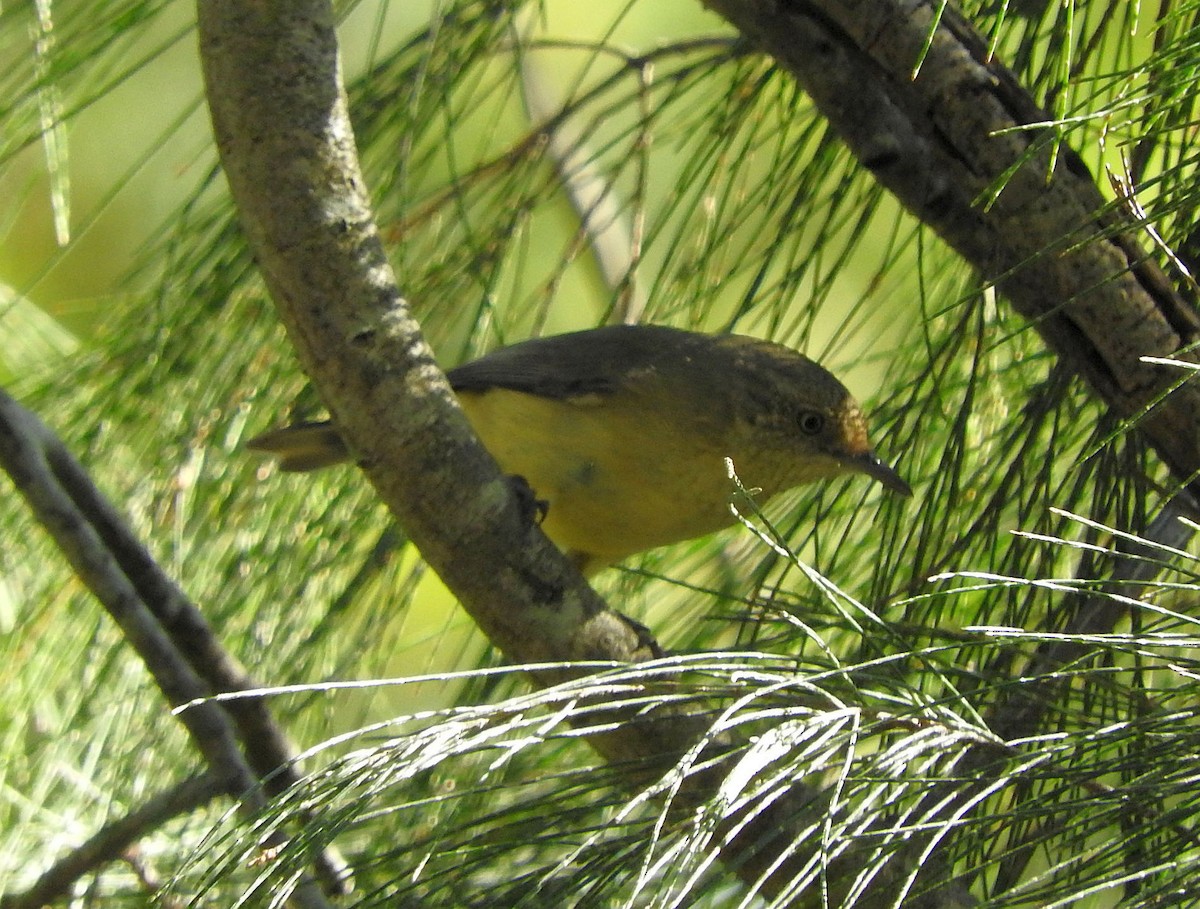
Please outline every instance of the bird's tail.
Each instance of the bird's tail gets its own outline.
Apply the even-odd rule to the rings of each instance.
[[[287,472],[306,472],[348,461],[349,453],[341,437],[329,421],[296,424],[268,432],[249,440],[245,446],[249,449],[277,457],[280,470]]]

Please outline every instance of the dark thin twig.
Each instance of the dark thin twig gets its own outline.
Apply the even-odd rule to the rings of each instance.
[[[243,690],[251,685],[239,666],[222,650],[200,612],[161,569],[60,440],[37,417],[0,390],[0,463],[79,577],[105,607],[148,668],[166,699],[174,706],[200,700],[179,717],[224,791],[238,800],[243,813],[254,813],[266,805],[267,791],[260,783],[282,768],[289,767],[292,750],[259,701],[238,701],[243,707],[238,713],[204,699],[221,690]],[[343,888],[344,866],[338,856],[325,856],[320,863],[327,887]],[[315,909],[329,905],[317,887],[306,884],[297,889],[296,904]],[[238,733],[258,744],[244,755],[238,746]],[[236,731],[230,717],[238,716]]]
[[[45,871],[34,884],[21,893],[0,895],[0,909],[36,909],[68,895],[75,883],[86,875],[122,857],[132,843],[175,817],[195,810],[225,793],[223,782],[217,774],[210,770],[191,777],[151,797],[135,810],[107,824],[76,848]]]

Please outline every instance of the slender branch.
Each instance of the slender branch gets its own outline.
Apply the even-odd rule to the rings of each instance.
[[[127,533],[113,538],[120,521],[61,443],[39,419],[0,391],[0,462],[38,519],[55,540],[82,581],[105,606],[149,668],[170,704],[176,705],[209,695],[209,688],[179,654],[152,613],[121,561],[137,543]],[[254,797],[257,781],[245,765],[226,721],[214,706],[182,717],[198,748],[222,778],[227,792]]]
[[[225,793],[223,782],[219,775],[210,770],[193,776],[150,798],[132,812],[106,825],[82,844],[41,874],[34,884],[21,893],[0,895],[0,909],[37,909],[70,894],[75,882],[121,857],[133,843],[175,817],[193,811]]]
[[[594,141],[594,123],[586,130],[567,117],[556,129],[545,131],[547,157],[553,162],[563,190],[580,220],[580,231],[585,235],[604,282],[610,291],[622,290],[613,314],[613,322],[637,323],[646,305],[645,292],[635,281],[640,250],[636,228],[642,219],[640,210],[629,211],[612,180],[597,164],[595,152],[589,145]],[[533,122],[552,121],[558,112],[557,86],[550,72],[531,55],[521,38],[515,44],[519,57],[522,93],[526,108]],[[643,177],[648,141],[643,119],[643,132],[636,144],[637,170]],[[521,31],[532,30],[535,20],[530,7]],[[649,66],[644,64],[636,71],[644,88]]]
[[[266,805],[266,793],[259,780],[277,771],[295,774],[289,767],[294,751],[262,707],[241,707],[242,734],[261,736],[265,745],[254,752],[256,767],[252,767],[238,746],[238,734],[222,705],[201,701],[215,692],[205,673],[243,688],[251,686],[239,667],[220,648],[198,609],[162,570],[59,439],[38,418],[0,390],[0,463],[39,521],[55,541],[79,577],[107,610],[148,668],[169,703],[176,705],[202,700],[179,715],[194,744],[227,794],[238,800],[240,810],[250,815]],[[331,889],[341,890],[345,867],[335,853],[319,859]],[[327,905],[319,890],[305,884],[297,896],[299,904],[316,908]]]

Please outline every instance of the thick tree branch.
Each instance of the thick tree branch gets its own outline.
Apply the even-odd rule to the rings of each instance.
[[[986,43],[954,9],[931,0],[704,0],[796,78],[854,153],[897,198],[1000,289],[1011,303],[1119,416],[1138,419],[1138,425],[1182,485],[1200,474],[1200,384],[1181,381],[1182,371],[1141,361],[1147,356],[1195,360],[1189,348],[1200,336],[1200,318],[1193,307],[1181,299],[1136,239],[1137,227],[1106,203],[1087,167],[1073,150],[1057,143],[1050,115],[1041,110],[1008,70],[987,55]]]
[[[630,625],[605,606],[538,530],[521,498],[472,434],[399,292],[372,219],[341,87],[331,9],[326,3],[260,4],[215,0],[201,3],[199,21],[209,103],[222,160],[249,241],[302,362],[370,480],[426,558],[497,646],[513,659],[531,663],[594,658],[634,659],[651,655]]]

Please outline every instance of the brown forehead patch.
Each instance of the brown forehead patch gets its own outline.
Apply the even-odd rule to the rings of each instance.
[[[866,422],[862,412],[858,406],[852,399],[848,399],[843,405],[839,418],[841,439],[848,454],[863,454],[870,450],[870,446],[867,434]]]

